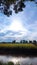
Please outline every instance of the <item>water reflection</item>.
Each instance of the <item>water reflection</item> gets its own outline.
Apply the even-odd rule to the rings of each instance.
[[[20,64],[21,65],[23,65],[28,64],[28,65],[32,63],[33,65],[37,65],[37,57],[29,58],[31,57],[19,57],[7,56],[2,56],[1,54],[0,59],[0,61],[5,62],[10,62],[8,61],[14,62],[15,65],[18,61]]]

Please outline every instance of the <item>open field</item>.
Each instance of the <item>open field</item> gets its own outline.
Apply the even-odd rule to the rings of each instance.
[[[14,48],[18,48],[16,47],[25,48],[37,48],[37,45],[31,44],[18,44],[14,43],[16,44],[0,44],[0,47],[6,47],[11,48],[9,47]]]

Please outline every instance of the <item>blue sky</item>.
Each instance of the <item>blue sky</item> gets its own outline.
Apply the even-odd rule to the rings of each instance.
[[[27,3],[26,1],[25,5],[26,3],[26,9],[25,7],[23,11],[18,13],[19,14],[15,14],[13,11],[12,16],[8,17],[4,15],[4,14],[0,12],[0,42],[5,41],[6,42],[10,42],[15,39],[15,40],[20,41],[21,39],[30,40],[37,40],[37,7],[35,3],[33,2],[29,2]]]

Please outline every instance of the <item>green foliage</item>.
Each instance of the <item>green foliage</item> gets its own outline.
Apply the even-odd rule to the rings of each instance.
[[[16,43],[16,40],[13,40],[12,43]]]
[[[32,43],[31,39],[30,41],[29,39],[29,43]]]
[[[25,2],[28,1],[32,2],[33,1],[37,4],[36,0],[0,0],[0,8],[2,6],[4,7],[0,9],[1,10],[2,10],[5,15],[9,16],[13,13],[12,12],[10,9],[11,4],[13,7],[13,9],[15,12],[16,13],[23,11],[23,7],[24,9],[26,7]],[[16,5],[16,3],[17,3],[17,4]],[[1,6],[1,4],[2,4],[2,5]]]
[[[15,43],[11,44],[7,43],[9,44],[0,44],[0,47],[11,48],[30,48],[28,49],[33,48],[35,48],[33,49],[37,48],[37,45],[32,44],[28,43],[27,45],[27,43],[25,44],[17,43],[19,44]]]
[[[33,40],[33,44],[36,45],[37,45],[37,41],[35,40]]]

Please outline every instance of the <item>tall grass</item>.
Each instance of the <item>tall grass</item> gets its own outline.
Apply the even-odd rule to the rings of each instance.
[[[7,47],[10,48],[8,47],[14,48],[18,48],[16,47],[23,48],[37,48],[37,46],[33,44],[18,44],[14,43],[16,44],[0,44],[0,47]]]

